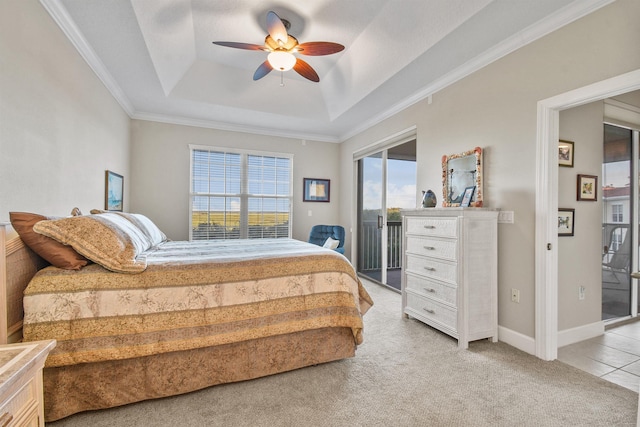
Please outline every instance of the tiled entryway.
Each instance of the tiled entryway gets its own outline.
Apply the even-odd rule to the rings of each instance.
[[[582,370],[637,392],[640,386],[640,320],[636,322],[614,327],[606,330],[604,335],[567,346],[558,349],[558,360]]]

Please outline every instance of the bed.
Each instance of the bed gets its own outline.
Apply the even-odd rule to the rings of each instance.
[[[21,330],[24,341],[55,339],[58,343],[47,359],[44,371],[45,419],[52,421],[83,411],[112,407],[144,400],[185,393],[218,384],[246,380],[355,356],[356,347],[363,341],[362,317],[373,303],[347,259],[334,251],[291,239],[170,242],[144,215],[103,213],[81,217],[39,220],[33,224],[34,231],[88,258],[87,264],[73,270],[47,265],[13,234],[10,226],[0,226],[5,274],[1,295],[7,295],[8,323],[2,341],[16,341]]]

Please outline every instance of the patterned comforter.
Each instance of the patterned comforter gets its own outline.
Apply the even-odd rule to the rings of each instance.
[[[362,316],[373,303],[347,259],[334,251],[291,239],[266,239],[262,240],[235,240],[211,242],[166,242],[140,255],[146,257],[148,268],[140,274],[123,274],[111,272],[95,264],[73,271],[49,267],[38,272],[24,292],[24,341],[55,339],[59,342],[46,361],[47,367],[132,358],[167,352],[193,349],[327,327],[349,327],[352,331],[356,345],[362,343]]]

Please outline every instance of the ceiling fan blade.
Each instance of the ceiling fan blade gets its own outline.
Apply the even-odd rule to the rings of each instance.
[[[284,24],[277,14],[273,11],[269,11],[267,15],[267,28],[270,36],[278,43],[284,45],[288,42],[288,36],[286,28]]]
[[[344,46],[337,43],[329,42],[306,42],[308,43],[303,43],[297,46],[296,49],[300,54],[311,56],[317,56],[328,55],[339,52],[344,50]]]
[[[215,41],[211,43],[218,45],[233,48],[248,50],[265,50],[264,46],[260,45],[246,43],[236,42]]]
[[[307,63],[298,57],[296,63],[293,68],[297,73],[311,81],[318,82],[320,81],[319,77],[315,70]]]
[[[268,74],[268,73],[274,69],[271,66],[268,61],[265,61],[257,68],[254,74],[253,78],[254,82],[262,78]]]

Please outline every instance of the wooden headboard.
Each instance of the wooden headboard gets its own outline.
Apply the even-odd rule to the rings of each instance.
[[[17,342],[22,339],[23,301],[23,292],[30,280],[37,271],[44,266],[42,259],[26,247],[11,225],[7,223],[0,223],[0,344]]]

